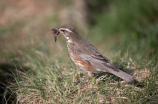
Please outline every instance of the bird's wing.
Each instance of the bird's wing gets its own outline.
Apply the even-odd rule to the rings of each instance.
[[[81,60],[96,67],[101,69],[107,71],[110,69],[112,69],[116,71],[118,71],[118,69],[116,68],[103,56],[94,46],[89,43],[90,44],[89,47],[78,48],[81,46],[76,45],[75,47],[75,44],[71,51],[73,51],[73,53],[76,58]]]

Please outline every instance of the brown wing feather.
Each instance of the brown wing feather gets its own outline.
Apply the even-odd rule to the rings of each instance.
[[[81,60],[94,66],[98,68],[101,68],[104,72],[104,70],[107,71],[109,71],[106,69],[113,69],[114,71],[118,71],[118,69],[113,66],[98,50],[92,45],[89,43],[87,44],[89,44],[88,47],[85,46],[81,48],[81,45],[80,44],[76,45],[76,44],[69,43],[68,46],[68,47],[72,47],[70,48],[68,48],[74,53],[75,57]]]

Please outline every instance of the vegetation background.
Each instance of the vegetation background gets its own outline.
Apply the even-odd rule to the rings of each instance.
[[[32,0],[1,0],[0,5],[0,85],[0,96],[1,98],[0,103],[21,103],[19,104],[28,103],[30,104],[35,103],[41,103],[45,104],[54,103],[96,103],[100,104],[107,103],[123,103],[158,104],[158,0],[79,0]],[[56,43],[54,42],[54,38],[51,29],[55,27],[59,27],[64,24],[71,24],[77,29],[81,36],[91,43],[113,63],[119,68],[132,75],[141,83],[143,83],[142,88],[135,85],[125,83],[118,78],[111,75],[108,75],[102,78],[93,78],[87,83],[83,85],[80,82],[88,76],[81,70],[76,67],[70,59],[68,55],[65,38],[60,34]]]

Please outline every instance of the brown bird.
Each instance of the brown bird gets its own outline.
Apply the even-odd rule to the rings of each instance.
[[[115,75],[119,77],[128,82],[132,82],[134,80],[133,76],[130,75],[126,73],[115,67],[112,63],[108,61],[106,57],[105,57],[91,44],[87,41],[85,40],[81,37],[73,26],[66,24],[68,25],[64,25],[59,28],[56,28],[52,29],[52,30],[55,35],[55,37],[60,33],[64,35],[65,39],[66,37],[68,51],[71,58],[74,63],[81,69],[82,69],[87,72],[89,76],[92,76],[92,72],[93,73],[107,72]]]

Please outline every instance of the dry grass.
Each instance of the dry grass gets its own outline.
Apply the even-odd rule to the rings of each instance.
[[[67,58],[62,60],[61,61],[60,63],[51,61],[47,61],[50,59],[49,58],[44,59],[41,56],[37,59],[33,58],[33,57],[28,60],[30,63],[32,59],[34,61],[27,66],[32,66],[31,69],[31,74],[29,71],[28,73],[20,72],[16,78],[16,84],[13,84],[13,89],[16,89],[15,92],[17,96],[17,102],[22,103],[30,103],[28,104],[37,103],[43,103],[41,104],[50,103],[85,103],[97,103],[101,104],[106,103],[141,103],[145,102],[146,99],[149,99],[156,96],[157,91],[155,90],[158,86],[152,86],[157,83],[156,76],[153,75],[152,72],[157,72],[155,67],[151,68],[149,74],[149,69],[146,74],[144,68],[140,68],[139,70],[141,71],[134,71],[134,75],[136,79],[140,79],[144,86],[138,87],[137,86],[132,84],[130,85],[123,81],[118,81],[117,77],[115,80],[109,79],[109,77],[97,78],[98,79],[93,78],[88,82],[85,84],[79,83],[88,76],[82,72],[83,71],[78,70],[70,60],[68,60],[68,63],[64,63],[67,61]],[[132,64],[128,64],[127,68],[131,68],[135,69],[139,67],[137,65],[133,66]],[[54,60],[59,59],[61,59],[57,55]],[[145,76],[139,78],[139,77],[140,72],[141,74]],[[60,54],[60,57],[63,57],[65,55]],[[34,56],[39,56],[39,54],[35,54]],[[47,63],[42,65],[43,61]]]

